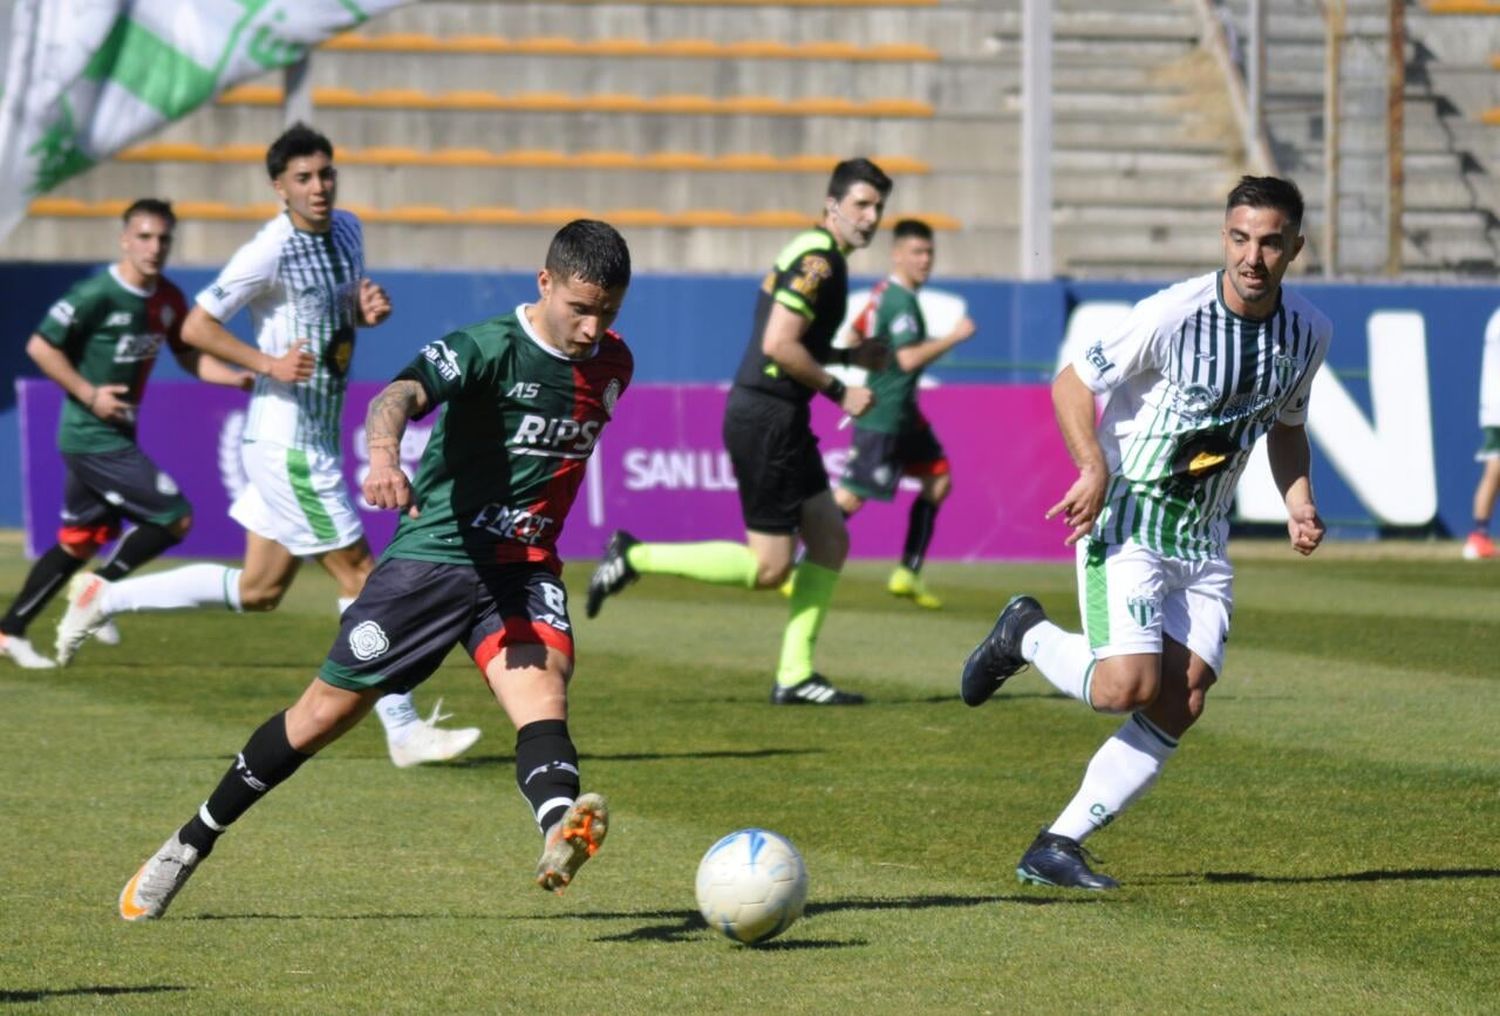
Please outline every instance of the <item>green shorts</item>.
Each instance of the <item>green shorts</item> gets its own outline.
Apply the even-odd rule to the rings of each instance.
[[[1495,458],[1500,458],[1500,427],[1482,427],[1483,438],[1482,443],[1475,456],[1476,460],[1481,462]]]

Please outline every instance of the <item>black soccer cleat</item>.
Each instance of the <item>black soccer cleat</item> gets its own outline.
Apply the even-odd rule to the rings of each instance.
[[[586,602],[586,616],[591,619],[597,616],[606,597],[617,593],[639,578],[639,573],[629,564],[627,553],[630,548],[641,542],[623,530],[616,530],[608,540],[601,560],[588,584]]]
[[[1020,860],[1016,872],[1019,882],[1046,886],[1100,891],[1118,888],[1119,883],[1109,876],[1095,872],[1089,867],[1088,860],[1092,859],[1082,845],[1072,838],[1051,833],[1043,829]]]
[[[999,615],[991,632],[970,654],[963,667],[961,679],[961,697],[966,705],[973,707],[983,704],[999,689],[1006,680],[1028,664],[1021,655],[1021,640],[1025,632],[1047,618],[1038,600],[1026,595],[1018,595],[1010,599]]]
[[[790,686],[774,685],[770,697],[771,703],[777,705],[803,705],[836,706],[859,705],[866,701],[862,694],[843,691],[836,688],[822,675],[815,673],[798,683]]]

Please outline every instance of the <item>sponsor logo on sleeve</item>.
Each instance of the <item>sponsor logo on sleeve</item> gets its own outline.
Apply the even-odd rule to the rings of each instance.
[[[1084,355],[1087,362],[1091,364],[1098,374],[1102,376],[1114,368],[1113,362],[1108,359],[1103,350],[1103,342],[1097,342],[1087,348]]]
[[[64,300],[59,300],[49,309],[48,316],[65,327],[71,325],[76,313],[74,306]]]
[[[456,353],[441,340],[435,340],[422,349],[422,354],[436,369],[440,377],[447,381],[455,381],[463,374],[459,365]]]

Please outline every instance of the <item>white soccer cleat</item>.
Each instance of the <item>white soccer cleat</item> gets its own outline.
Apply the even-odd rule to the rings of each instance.
[[[20,636],[0,633],[0,656],[9,657],[15,664],[24,669],[50,669],[58,666],[55,661],[40,654],[27,639]]]
[[[106,621],[94,634],[94,638],[103,645],[116,646],[121,645],[121,636],[118,628],[112,619]]]
[[[122,890],[119,900],[119,914],[126,921],[153,920],[159,918],[194,871],[201,858],[199,850],[179,840],[178,832],[174,833],[162,847],[144,863]]]
[[[61,666],[67,666],[83,642],[92,635],[109,620],[102,608],[102,596],[110,583],[96,574],[86,573],[75,576],[68,586],[68,607],[58,625],[55,644],[57,662]]]
[[[594,793],[580,795],[560,820],[545,835],[544,848],[537,865],[536,882],[540,888],[560,894],[572,880],[583,863],[596,854],[605,839],[608,827],[608,806],[604,796]]]
[[[407,734],[398,742],[388,740],[388,748],[392,762],[398,768],[409,768],[423,763],[452,760],[470,748],[480,738],[481,730],[475,727],[447,729],[440,728],[436,724],[452,716],[439,712],[443,700],[439,699],[428,719],[419,720],[402,728]]]

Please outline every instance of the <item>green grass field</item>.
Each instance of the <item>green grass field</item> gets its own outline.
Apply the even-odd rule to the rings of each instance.
[[[529,882],[539,840],[513,780],[513,731],[461,653],[418,692],[486,731],[465,761],[405,772],[390,766],[374,719],[322,754],[233,828],[161,922],[130,926],[115,917],[116,893],[142,859],[198,806],[253,727],[290,702],[312,675],[335,631],[332,585],[308,570],[278,613],[247,618],[208,613],[124,617],[121,647],[88,646],[66,672],[24,672],[0,660],[1,1011],[21,1013],[934,1013],[1494,1013],[1500,1003],[1500,570],[1437,554],[1392,556],[1335,547],[1308,561],[1269,547],[1242,555],[1229,660],[1205,716],[1151,793],[1090,845],[1125,888],[1102,896],[1019,887],[1012,872],[1020,851],[1071,796],[1087,759],[1118,722],[1058,696],[1034,673],[1020,676],[982,710],[957,701],[956,670],[1008,594],[1029,589],[1065,624],[1076,624],[1071,567],[933,565],[929,578],[949,607],[927,614],[883,594],[883,567],[853,565],[823,635],[819,663],[833,678],[874,697],[860,710],[774,709],[765,703],[785,606],[781,598],[648,579],[611,602],[596,622],[581,618],[587,562],[572,567],[579,655],[571,717],[588,787],[610,796],[614,820],[608,844],[563,897],[542,894]],[[812,878],[807,916],[768,948],[738,948],[704,927],[692,900],[697,859],[720,834],[748,824],[776,829],[800,846]],[[0,547],[0,602],[18,589],[25,565],[13,536]],[[56,606],[32,632],[50,646]]]

